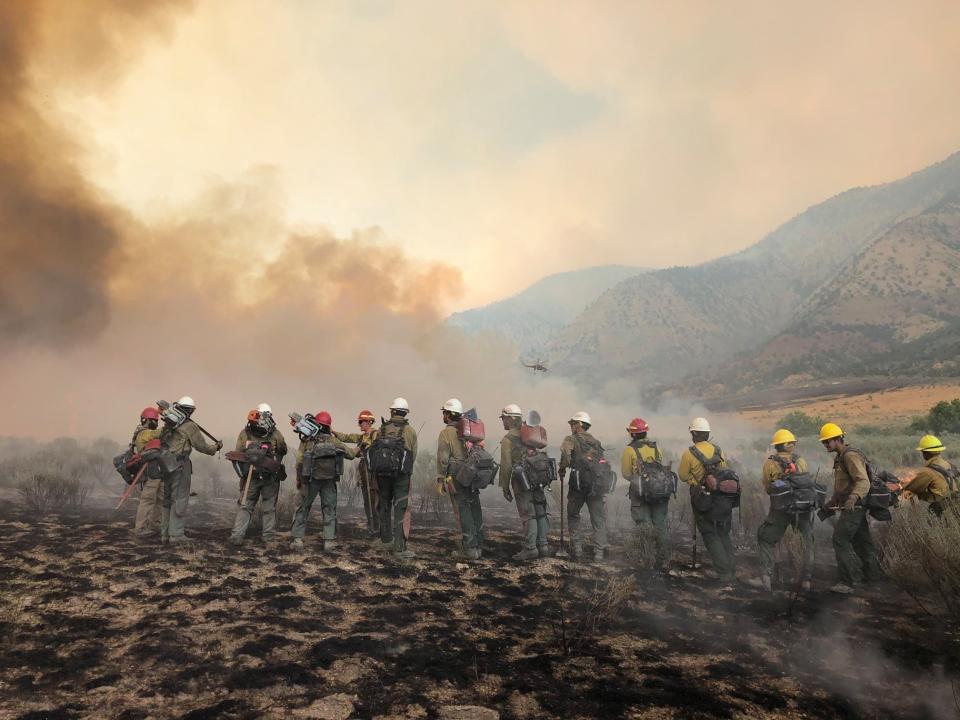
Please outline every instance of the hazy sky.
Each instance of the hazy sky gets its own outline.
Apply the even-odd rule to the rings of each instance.
[[[57,52],[33,70],[48,79],[37,84],[85,151],[84,168],[105,193],[146,219],[170,215],[215,183],[242,181],[272,165],[275,192],[294,226],[325,227],[342,236],[375,226],[414,256],[462,266],[467,292],[449,303],[450,310],[498,298],[550,272],[607,262],[659,266],[693,263],[748,246],[804,208],[851,186],[890,181],[960,150],[960,3],[956,2],[440,2],[201,0],[175,16],[168,29],[105,86],[57,82]],[[246,241],[271,249],[279,240],[280,229]]]

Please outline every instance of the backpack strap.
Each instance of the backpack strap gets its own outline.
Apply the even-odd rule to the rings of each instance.
[[[956,467],[951,464],[949,469],[945,469],[935,465],[926,466],[943,476],[947,482],[950,492],[954,494],[957,490],[957,479],[958,471]]]
[[[706,472],[708,467],[713,467],[718,465],[722,460],[720,447],[712,443],[710,444],[714,449],[714,456],[708,459],[695,445],[691,445],[689,449],[691,453],[701,464]]]

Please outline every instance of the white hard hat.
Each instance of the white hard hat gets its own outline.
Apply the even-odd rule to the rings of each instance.
[[[522,411],[520,407],[516,404],[512,403],[505,405],[501,412],[500,417],[522,417]]]
[[[451,412],[452,413],[462,414],[463,410],[462,404],[460,400],[456,398],[451,398],[446,401],[442,406],[442,410]]]
[[[266,403],[259,403],[256,408],[258,412],[272,414],[272,409],[270,405]]]
[[[589,414],[583,411],[578,411],[570,418],[569,422],[577,422],[584,423],[588,425],[593,425]]]
[[[185,395],[178,400],[176,404],[182,407],[191,408],[196,408],[194,400],[189,396]]]
[[[697,417],[692,420],[689,426],[688,430],[692,432],[694,431],[699,432],[710,432],[711,430],[709,422],[704,417]]]
[[[409,406],[408,402],[405,398],[401,397],[396,397],[392,402],[389,407],[389,409],[394,410],[400,410],[409,411]]]

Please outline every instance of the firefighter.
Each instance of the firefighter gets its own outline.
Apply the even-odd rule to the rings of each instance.
[[[480,503],[479,490],[458,486],[454,479],[467,456],[467,447],[465,441],[459,435],[458,428],[463,412],[463,406],[459,399],[451,398],[444,403],[441,409],[444,426],[438,437],[437,464],[437,489],[440,494],[452,493],[452,501],[461,532],[462,551],[454,554],[469,560],[478,560],[482,557],[483,532],[482,509]]]
[[[174,457],[179,464],[178,468],[165,476],[164,489],[164,506],[161,527],[161,542],[176,544],[190,541],[184,534],[185,517],[190,496],[192,476],[192,463],[190,456],[193,449],[211,456],[221,449],[224,444],[218,439],[213,445],[207,442],[198,426],[191,418],[196,409],[195,401],[189,396],[182,396],[173,406],[174,413],[164,413],[163,418],[164,425],[160,438],[163,445]]]
[[[679,479],[691,486],[691,503],[694,522],[711,557],[718,580],[724,584],[724,589],[731,589],[736,581],[736,565],[734,549],[730,536],[732,523],[732,502],[703,486],[707,475],[704,465],[705,460],[716,470],[727,469],[728,465],[719,447],[709,441],[711,430],[709,422],[705,418],[699,417],[692,420],[688,429],[691,435],[692,445],[682,455],[678,469]]]
[[[580,510],[586,503],[593,531],[593,559],[598,562],[603,560],[608,546],[605,497],[609,489],[593,472],[594,468],[605,464],[602,445],[589,432],[592,423],[588,413],[579,410],[568,421],[571,432],[562,442],[558,474],[562,479],[568,469],[572,470],[566,509],[572,544],[571,553],[575,559],[583,556],[583,535],[580,522]]]
[[[237,547],[242,544],[254,510],[259,499],[261,509],[262,537],[265,544],[276,540],[276,506],[282,480],[285,476],[282,461],[288,450],[285,439],[273,420],[270,405],[262,403],[248,414],[247,422],[238,435],[235,451],[263,456],[271,466],[280,465],[271,470],[258,465],[251,470],[249,465],[242,463],[236,464],[243,473],[241,477],[241,493],[248,473],[250,478],[245,499],[241,496],[242,505],[238,509],[229,542]]]
[[[654,441],[648,439],[649,425],[641,418],[637,417],[631,420],[626,429],[631,441],[625,448],[621,458],[621,474],[629,483],[628,497],[631,503],[631,517],[638,532],[645,526],[652,527],[656,534],[655,569],[661,572],[667,558],[669,542],[666,521],[670,494],[659,487],[657,492],[648,492],[646,498],[643,493],[640,480],[642,469],[656,467],[658,471],[662,470],[663,458],[662,452]]]
[[[319,432],[311,438],[303,438],[297,452],[297,485],[300,495],[300,501],[294,515],[291,533],[293,550],[301,550],[304,546],[303,540],[309,514],[316,497],[320,495],[323,523],[322,535],[324,551],[330,551],[336,548],[337,506],[337,484],[343,472],[343,459],[353,460],[356,456],[353,450],[332,434],[332,418],[328,411],[319,411],[314,417],[319,427]]]
[[[775,565],[774,550],[789,526],[801,535],[803,545],[802,586],[803,591],[810,591],[814,562],[813,514],[816,506],[815,490],[811,486],[810,491],[813,496],[813,501],[801,509],[774,509],[772,500],[767,517],[758,530],[757,535],[761,568],[761,583],[764,590],[771,591]],[[761,478],[766,493],[770,496],[777,481],[786,479],[788,483],[791,476],[808,474],[807,462],[795,452],[797,438],[787,429],[778,429],[771,440],[776,452],[764,461]]]
[[[143,540],[160,535],[163,511],[162,474],[156,464],[151,463],[144,472],[144,479],[142,483],[134,527],[135,537]],[[161,434],[159,427],[160,414],[155,406],[143,408],[140,417],[140,424],[134,436],[133,447],[135,453],[142,453],[149,441],[159,439]]]
[[[919,442],[917,451],[921,453],[926,465],[906,484],[901,483],[901,487],[917,496],[919,500],[929,503],[930,511],[939,516],[949,507],[957,505],[956,499],[960,493],[960,473],[956,467],[941,456],[945,448],[940,440],[932,435],[925,435]]]
[[[847,594],[855,592],[855,586],[863,582],[879,579],[881,574],[875,547],[871,535],[867,512],[863,502],[869,492],[871,484],[867,468],[867,460],[863,453],[847,444],[843,430],[835,423],[826,423],[821,427],[819,439],[827,451],[835,454],[833,495],[827,503],[828,508],[840,508],[840,516],[834,528],[833,541],[838,569],[839,581],[830,589],[835,593]]]
[[[378,488],[379,508],[379,530],[382,549],[401,559],[415,558],[415,553],[407,547],[407,527],[406,523],[413,468],[418,450],[418,436],[408,421],[409,405],[404,397],[396,397],[390,405],[390,420],[382,423],[380,428],[373,432],[370,439],[371,461],[380,465],[376,473],[371,470],[371,479]]]
[[[516,500],[517,509],[521,520],[524,545],[522,549],[513,556],[515,560],[526,561],[550,556],[548,536],[549,529],[543,485],[535,481],[530,487],[524,485],[522,475],[518,472],[527,451],[521,440],[522,411],[517,404],[508,404],[501,411],[500,418],[507,433],[500,442],[501,453],[499,475],[499,482],[505,499],[509,502]]]
[[[372,538],[378,536],[380,532],[379,507],[379,491],[376,479],[371,474],[368,467],[366,453],[370,446],[375,435],[374,424],[376,418],[371,411],[366,409],[359,412],[357,420],[360,432],[356,433],[348,433],[334,432],[335,436],[343,442],[357,445],[357,452],[359,459],[357,471],[359,486],[362,494],[367,525],[368,536]]]

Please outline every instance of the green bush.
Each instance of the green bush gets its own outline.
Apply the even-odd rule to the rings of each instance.
[[[790,413],[778,420],[775,430],[781,428],[789,429],[793,434],[799,437],[806,437],[819,435],[820,427],[828,421],[819,416],[811,416],[801,411],[797,410]]]
[[[960,399],[954,399],[950,401],[942,401],[933,406],[926,416],[916,418],[910,423],[909,430],[916,432],[933,432],[938,434],[946,432],[955,433],[960,433]]]

